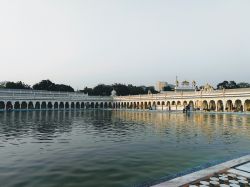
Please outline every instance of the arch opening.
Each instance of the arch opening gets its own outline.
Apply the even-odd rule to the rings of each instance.
[[[249,112],[250,112],[250,100],[246,100],[244,104],[244,111]]]
[[[79,109],[80,109],[80,103],[78,102],[76,102],[76,108]]]
[[[235,103],[234,107],[235,105],[234,110],[236,112],[243,112],[244,110],[244,108],[241,100],[236,100]]]
[[[64,103],[62,102],[60,102],[59,107],[60,109],[64,109]]]
[[[70,107],[68,102],[65,103],[65,108],[68,109],[70,108],[68,107]]]
[[[52,109],[53,107],[52,103],[50,102],[48,102],[48,109]]]
[[[209,108],[208,103],[205,99],[202,103],[202,109],[206,111],[208,111],[208,106]]]
[[[2,101],[0,101],[0,108],[1,110],[5,109],[5,103]]]
[[[228,100],[226,103],[226,107],[225,109],[228,113],[229,112],[233,111],[233,104],[232,100]]]
[[[27,109],[27,105],[28,106],[26,102],[24,100],[21,104],[21,109]]]
[[[21,106],[19,102],[17,100],[14,104],[14,109],[20,109]]]
[[[11,101],[8,101],[6,104],[6,110],[10,110],[13,109],[13,105]]]
[[[40,109],[40,104],[41,103],[37,102],[35,104],[35,109]]]
[[[223,102],[222,100],[218,100],[217,103],[217,111],[222,112],[224,111],[224,107]]]
[[[28,104],[28,109],[34,109],[33,101],[32,103],[31,100]]]
[[[209,110],[212,111],[216,111],[216,104],[214,100],[211,100],[209,103]]]
[[[54,105],[54,109],[58,109],[59,107],[58,102],[55,102]]]
[[[81,103],[81,108],[84,108],[85,106],[84,102]]]
[[[41,107],[41,109],[46,109],[47,107],[46,102],[42,102]]]

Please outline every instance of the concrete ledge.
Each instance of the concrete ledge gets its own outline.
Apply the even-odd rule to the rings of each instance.
[[[250,161],[250,155],[247,155],[242,157],[228,161],[221,164],[216,165],[199,171],[186,175],[173,179],[169,181],[164,182],[153,186],[151,187],[177,187],[185,185],[200,179],[214,174],[218,172],[220,172],[224,170],[227,170],[240,164],[242,164]]]

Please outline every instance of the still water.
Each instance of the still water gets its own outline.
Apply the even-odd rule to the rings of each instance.
[[[109,186],[113,187],[120,186],[133,186],[160,179],[209,162],[216,161],[250,152],[250,115],[197,113],[188,115],[179,113],[118,111],[84,110],[86,111],[40,111],[0,113],[0,186],[9,187],[82,187]]]

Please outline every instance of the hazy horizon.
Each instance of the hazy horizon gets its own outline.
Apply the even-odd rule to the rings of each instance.
[[[2,71],[0,75],[0,81],[22,81],[31,85],[45,79],[49,79],[54,82],[70,85],[77,89],[82,89],[87,86],[92,87],[100,83],[108,84],[119,83],[139,85],[155,86],[157,81],[165,81],[173,84],[177,75],[180,81],[186,80],[191,81],[196,80],[198,85],[209,83],[214,85],[225,80],[233,80],[237,82],[250,82],[250,27],[249,23],[250,13],[250,1],[246,0],[235,1],[231,0],[192,0],[188,1],[180,0],[173,1],[169,0],[139,0],[135,1],[127,0],[83,0],[27,0],[17,1],[1,0],[0,5],[0,63]]]

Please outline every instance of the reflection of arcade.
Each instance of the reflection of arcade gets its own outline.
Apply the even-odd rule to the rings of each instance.
[[[1,121],[0,126],[0,134],[8,134],[8,138],[12,138],[10,136],[14,138],[25,136],[29,133],[33,134],[35,139],[44,140],[51,140],[55,138],[64,132],[70,132],[72,129],[73,120],[74,120],[76,116],[79,116],[79,114],[73,112],[61,111],[35,111],[31,112],[22,112],[4,113],[0,113],[0,117]],[[14,118],[16,120],[10,120]]]
[[[168,129],[179,136],[182,132],[187,136],[194,133],[198,134],[202,134],[210,140],[213,140],[213,138],[218,131],[222,133],[227,131],[231,133],[232,136],[226,141],[232,141],[235,135],[239,136],[243,133],[245,137],[245,130],[250,128],[248,124],[250,119],[250,116],[246,115],[242,115],[238,116],[239,115],[217,114],[213,114],[195,113],[188,115],[180,113],[170,113],[148,112],[124,111],[112,111],[112,115],[116,118],[121,119],[126,121],[130,121],[142,123],[146,125],[153,125],[156,130],[160,131]],[[248,136],[250,137],[250,133]]]

